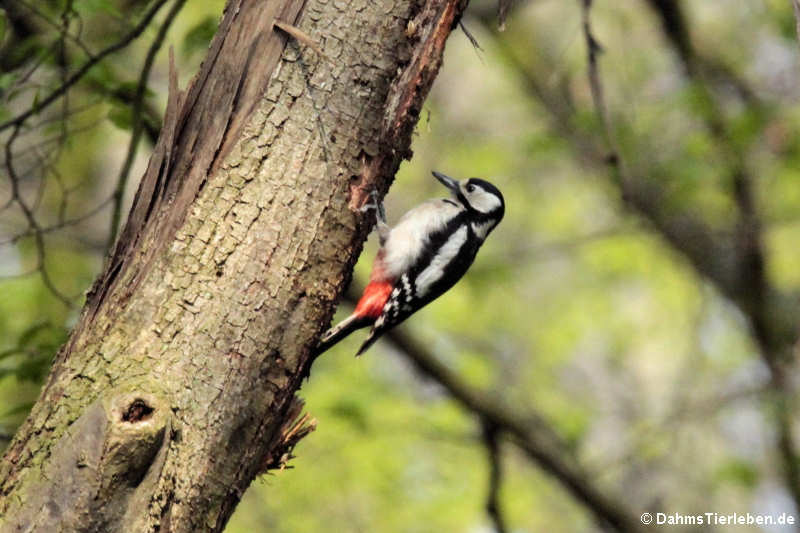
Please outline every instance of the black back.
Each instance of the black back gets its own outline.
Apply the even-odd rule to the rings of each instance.
[[[369,336],[362,345],[357,354],[361,354],[372,345],[383,332],[395,326],[451,288],[466,272],[474,261],[478,251],[485,239],[478,238],[473,228],[473,223],[480,224],[494,220],[493,226],[487,231],[486,236],[497,226],[504,216],[505,204],[502,193],[492,184],[479,178],[470,178],[466,185],[474,185],[496,195],[500,200],[500,206],[489,213],[481,212],[471,206],[459,189],[456,197],[465,209],[447,223],[445,227],[430,236],[426,250],[408,271],[397,281],[381,315],[375,322]],[[431,263],[448,241],[462,226],[466,227],[467,237],[445,270],[441,278],[432,283],[423,296],[418,296],[418,287],[414,284],[418,277]]]

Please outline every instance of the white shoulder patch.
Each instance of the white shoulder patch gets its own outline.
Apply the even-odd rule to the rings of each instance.
[[[480,240],[484,240],[488,234],[495,224],[495,220],[491,220],[484,222],[480,223],[472,222],[472,228],[474,233]]]
[[[416,283],[417,293],[419,297],[423,297],[435,282],[442,278],[448,265],[456,256],[468,238],[467,227],[463,226],[456,230],[438,251],[430,263],[420,274],[416,279]]]
[[[463,207],[443,199],[439,199],[426,202],[407,212],[392,229],[384,245],[384,264],[389,277],[396,278],[408,270],[414,264],[428,244],[427,237],[446,226],[448,222],[462,211]]]

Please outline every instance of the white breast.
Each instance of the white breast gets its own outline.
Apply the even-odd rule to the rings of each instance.
[[[416,280],[417,292],[420,297],[424,296],[434,284],[444,276],[445,270],[450,263],[456,256],[468,238],[467,230],[467,226],[462,226],[454,233],[450,237],[433,258],[431,262],[420,274]]]
[[[395,279],[408,270],[420,256],[427,245],[427,237],[446,226],[449,221],[464,209],[444,199],[439,199],[426,202],[407,212],[392,229],[384,247],[384,265],[389,276]]]

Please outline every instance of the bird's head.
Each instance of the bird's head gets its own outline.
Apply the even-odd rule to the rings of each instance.
[[[450,190],[454,199],[475,216],[482,219],[494,221],[495,226],[504,216],[505,205],[502,193],[492,184],[480,178],[470,178],[462,180],[457,180],[438,172],[434,171],[433,176]]]

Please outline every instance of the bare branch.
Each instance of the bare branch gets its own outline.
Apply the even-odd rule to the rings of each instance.
[[[78,37],[66,31],[65,27],[53,21],[44,13],[35,6],[24,0],[12,0],[8,2],[4,2],[4,9],[8,9],[16,4],[31,12],[37,19],[41,20],[48,25],[59,31],[62,37],[72,42],[77,46],[85,53],[87,57],[91,58],[93,54],[86,44]]]
[[[702,102],[700,116],[704,121],[718,152],[727,166],[732,195],[738,208],[739,219],[734,232],[736,237],[735,246],[738,257],[740,285],[744,305],[751,307],[746,312],[751,316],[757,339],[767,357],[772,358],[769,338],[763,323],[764,304],[769,288],[765,275],[762,226],[753,191],[753,178],[748,168],[744,152],[733,139],[729,122],[713,92],[714,88],[707,80],[708,61],[701,57],[692,43],[686,17],[679,2],[675,0],[647,0],[661,20],[661,24],[668,41],[674,47],[688,77],[696,86]],[[749,99],[748,104],[760,109],[760,103],[754,97]],[[747,86],[744,82],[738,79],[731,82],[738,87]],[[748,87],[744,92],[753,93]]]
[[[588,509],[600,523],[606,524],[619,532],[630,532],[645,531],[635,514],[622,499],[609,495],[610,491],[595,485],[592,478],[569,452],[569,447],[552,428],[544,417],[529,408],[525,414],[517,413],[484,393],[469,386],[425,349],[422,345],[398,329],[392,329],[382,337],[407,357],[421,373],[437,382],[449,393],[451,397],[485,423],[490,423],[500,432],[506,434],[529,458],[554,477],[571,495]],[[352,286],[345,297],[352,303],[357,299],[357,293]]]
[[[145,30],[157,13],[161,6],[165,4],[168,0],[156,0],[138,24],[120,40],[104,49],[92,57],[85,63],[63,83],[35,105],[13,118],[0,125],[0,131],[16,126],[22,125],[28,118],[40,112],[58,99],[76,83],[95,65],[103,60],[107,56],[124,48],[139,36]]]
[[[500,506],[499,495],[503,474],[501,461],[500,446],[498,439],[498,429],[490,422],[484,421],[482,425],[483,433],[483,441],[487,451],[489,466],[489,477],[487,493],[486,510],[494,526],[496,533],[506,533],[508,530],[506,526],[506,521],[504,517]]]
[[[310,36],[298,28],[281,21],[277,20],[272,24],[292,37],[295,41],[304,45],[313,50],[318,55],[333,65],[335,65],[335,63],[330,57],[325,54],[319,44]]]
[[[22,197],[19,188],[19,178],[13,164],[13,144],[20,130],[20,126],[16,126],[5,146],[5,164],[12,189],[12,201],[16,202],[20,207],[32,233],[34,238],[37,256],[37,269],[39,270],[42,281],[49,291],[68,308],[75,307],[70,298],[64,295],[55,285],[49,275],[46,265],[46,253],[44,239],[41,229],[32,211]]]
[[[780,437],[779,451],[783,459],[786,482],[796,505],[800,505],[800,462],[793,434],[793,424],[789,402],[791,387],[785,375],[791,344],[786,342],[783,333],[778,333],[774,323],[779,321],[769,300],[773,292],[766,278],[760,220],[756,209],[751,180],[742,155],[730,138],[723,114],[708,88],[702,82],[700,86],[706,110],[704,117],[712,136],[728,162],[734,196],[739,212],[739,219],[734,230],[735,239],[732,248],[731,275],[722,277],[709,269],[710,276],[728,297],[736,303],[749,318],[761,357],[770,370],[772,387],[775,394],[774,406],[776,413],[774,418]],[[587,48],[588,76],[594,103],[605,141],[610,153],[607,161],[624,194],[641,187],[642,183],[635,185],[626,172],[614,139],[604,98],[597,60],[597,55],[600,48],[592,32],[590,20],[591,0],[583,0],[583,25]],[[637,207],[653,221],[677,249],[685,252],[695,265],[701,265],[701,258],[710,254],[711,247],[704,251],[690,249],[685,241],[689,235],[683,227],[674,232],[667,226],[659,226],[657,206],[650,201],[649,205],[637,201]],[[676,47],[687,55],[687,70],[692,76],[693,54],[685,29],[681,32],[673,30]],[[711,236],[711,231],[702,230],[700,235]],[[797,337],[793,327],[788,336]],[[714,246],[707,237],[705,245]]]
[[[480,45],[477,39],[468,29],[462,19],[459,23],[459,26],[469,41],[481,58],[480,53],[484,52],[484,49]]]
[[[498,0],[497,14],[498,26],[500,31],[504,31],[507,17],[512,7],[516,0]]]
[[[71,226],[74,226],[95,216],[105,209],[113,201],[113,194],[92,208],[80,215],[73,218],[60,220],[55,224],[48,226],[38,226],[38,230],[29,227],[27,230],[0,241],[0,246],[16,242],[23,238],[31,236],[37,232],[43,235],[64,229]]]
[[[568,452],[569,448],[549,425],[542,416],[532,412],[521,415],[501,405],[484,393],[476,390],[466,384],[415,341],[395,328],[383,337],[409,358],[419,371],[433,379],[446,389],[451,396],[464,407],[495,426],[497,430],[507,434],[531,459],[556,479],[601,522],[621,532],[643,531],[636,514],[631,511],[623,501],[610,496],[608,489],[596,487],[591,478]]]

